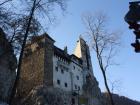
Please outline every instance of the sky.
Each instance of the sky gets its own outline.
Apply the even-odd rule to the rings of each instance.
[[[89,12],[94,13],[100,11],[102,11],[107,14],[109,22],[107,25],[110,31],[111,30],[120,30],[123,32],[122,37],[122,44],[119,50],[119,52],[114,60],[119,64],[118,66],[114,66],[110,68],[107,72],[108,80],[109,80],[109,84],[114,81],[118,81],[115,85],[117,86],[114,90],[115,93],[128,97],[132,99],[140,101],[140,74],[140,70],[139,65],[140,67],[139,59],[140,61],[140,55],[139,53],[135,53],[133,48],[131,47],[131,43],[135,41],[135,36],[132,31],[128,29],[128,25],[124,20],[124,15],[127,13],[129,5],[130,0],[69,0],[67,4],[67,14],[66,12],[64,16],[58,16],[58,23],[54,26],[49,29],[51,30],[48,30],[48,34],[56,41],[54,44],[62,49],[66,46],[68,47],[68,51],[71,55],[72,54],[76,45],[76,42],[81,34],[82,34],[86,31],[85,28],[84,24],[82,23],[81,16],[84,13]],[[104,83],[103,80],[102,75],[99,69],[95,56],[95,55],[91,50],[92,61],[94,74],[97,79],[99,83],[99,87],[100,87],[102,91],[105,91]]]

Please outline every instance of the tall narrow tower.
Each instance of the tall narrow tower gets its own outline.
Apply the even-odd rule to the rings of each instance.
[[[78,39],[76,47],[74,54],[78,57],[82,59],[83,62],[82,66],[83,64],[83,74],[84,80],[83,78],[84,82],[83,80],[84,83],[83,88],[84,95],[88,97],[89,101],[88,99],[89,105],[102,105],[102,100],[100,88],[98,87],[98,83],[93,73],[93,70],[91,60],[89,48],[85,41],[84,41],[82,37],[79,37],[79,41]]]
[[[89,48],[88,46],[82,37],[79,37],[79,40],[77,42],[76,48],[74,53],[75,55],[83,60],[83,69],[89,72],[93,75],[93,72],[91,60]]]

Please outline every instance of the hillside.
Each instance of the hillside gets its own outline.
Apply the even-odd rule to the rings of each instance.
[[[113,94],[113,98],[115,102],[115,105],[140,105],[140,102],[135,100],[130,99],[126,97],[117,95],[118,94]],[[102,94],[107,98],[107,94],[105,93]]]

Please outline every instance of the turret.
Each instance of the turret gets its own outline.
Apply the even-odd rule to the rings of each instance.
[[[83,38],[80,36],[78,41],[77,42],[76,48],[74,54],[75,55],[79,58],[81,58],[83,62],[83,66],[84,70],[91,71],[89,72],[93,73],[92,70],[93,72],[92,67],[92,66],[90,54],[89,47]]]

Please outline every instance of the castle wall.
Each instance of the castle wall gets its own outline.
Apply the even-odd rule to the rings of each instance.
[[[71,61],[70,69],[72,74],[72,78],[71,78],[73,82],[72,91],[76,91],[74,92],[82,94],[83,86],[83,81],[84,77],[83,79],[83,73],[81,72],[83,72],[82,68],[78,65],[72,62]]]
[[[38,49],[38,50],[33,52],[29,55],[23,59],[21,72],[19,85],[18,88],[18,97],[22,96],[23,97],[27,95],[28,95],[29,92],[35,87],[39,85],[43,85],[44,69],[44,55],[45,51],[44,48],[40,48],[42,49]]]
[[[47,37],[45,37],[45,47],[44,45],[45,50],[44,63],[44,78],[43,76],[44,80],[44,84],[47,86],[51,86],[52,88],[53,84],[53,62],[54,48],[54,40],[51,39]]]
[[[65,60],[57,56],[54,56],[53,59],[53,72],[54,76],[53,77],[53,81],[54,87],[62,88],[63,90],[67,91],[71,91],[71,76],[68,62],[64,61]]]
[[[60,88],[66,91],[73,91],[78,92],[78,88],[79,89],[79,93],[81,93],[82,94],[83,80],[82,68],[78,65],[72,62],[72,61],[68,63],[67,61],[57,56],[54,56],[53,59],[53,81],[54,87]],[[60,81],[60,83],[57,82]]]
[[[20,81],[19,83],[17,97],[21,97],[20,98],[27,96],[29,93],[34,87],[42,85],[51,86],[53,85],[53,60],[52,62],[53,54],[53,41],[46,36],[48,35],[42,35],[44,36],[39,36],[33,39],[32,43],[26,46],[24,53],[24,59],[23,57],[22,67],[20,75]]]

